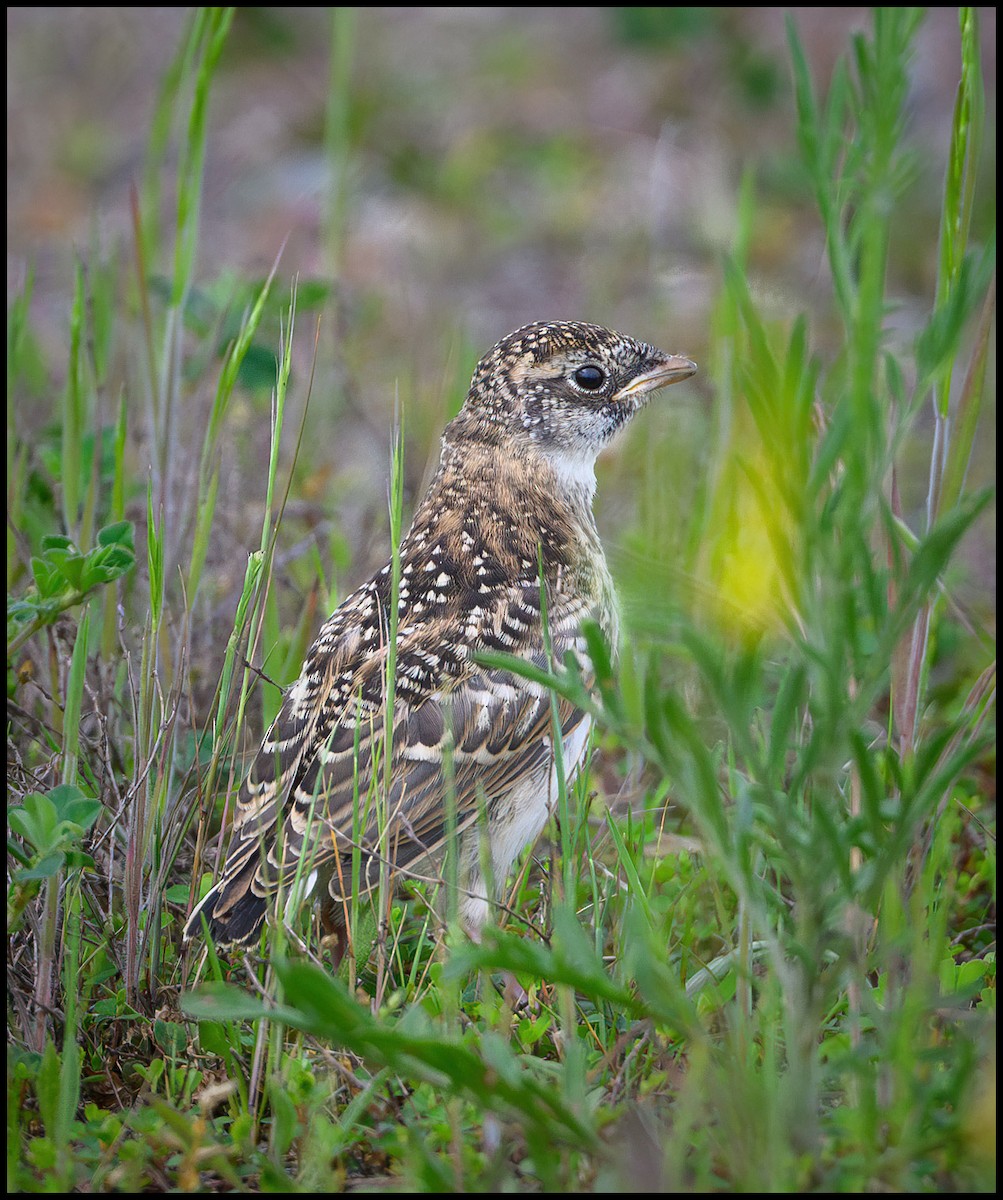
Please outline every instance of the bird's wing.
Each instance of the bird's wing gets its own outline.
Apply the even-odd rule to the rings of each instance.
[[[291,687],[241,789],[224,874],[206,914],[224,940],[243,941],[241,911],[255,909],[254,935],[263,918],[264,899],[295,878],[329,880],[332,895],[350,893],[353,850],[360,851],[358,885],[363,892],[377,884],[381,859],[394,871],[417,868],[440,852],[450,835],[471,825],[483,808],[529,775],[548,780],[552,766],[553,702],[549,690],[504,670],[480,666],[474,656],[478,650],[498,650],[521,657],[542,668],[571,650],[582,655],[581,621],[591,614],[587,602],[558,592],[547,597],[551,656],[543,645],[539,586],[525,586],[504,591],[468,620],[461,638],[445,637],[441,622],[434,619],[398,630],[390,766],[386,771],[386,638],[377,634],[381,624],[360,616],[360,592],[326,622],[295,685]],[[556,713],[566,740],[585,717],[572,703],[559,698]]]

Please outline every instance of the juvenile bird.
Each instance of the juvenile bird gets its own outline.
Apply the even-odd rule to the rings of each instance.
[[[240,788],[224,872],[186,922],[186,939],[201,933],[203,916],[215,941],[226,944],[254,943],[280,888],[286,910],[314,896],[339,960],[346,946],[346,912],[353,889],[353,849],[360,894],[374,890],[384,861],[391,877],[439,871],[450,843],[458,847],[459,916],[475,938],[516,856],[540,834],[558,796],[549,691],[509,671],[481,664],[480,654],[501,651],[546,669],[572,650],[589,678],[581,623],[595,620],[615,651],[618,631],[616,598],[592,512],[595,459],[657,389],[693,375],[695,363],[602,327],[578,322],[542,322],[527,325],[501,340],[478,364],[464,406],[444,431],[439,468],[400,546],[393,704],[387,695],[393,573],[391,562],[348,597],[323,626]],[[558,703],[564,774],[571,779],[586,756],[590,720],[563,698]]]

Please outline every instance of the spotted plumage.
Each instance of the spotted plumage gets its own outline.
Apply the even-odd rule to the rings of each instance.
[[[317,897],[324,925],[344,945],[346,906],[353,892],[375,889],[384,861],[392,878],[406,872],[436,878],[449,842],[459,845],[460,915],[475,936],[488,915],[492,897],[486,874],[500,887],[518,853],[538,836],[557,796],[552,701],[546,689],[508,671],[483,665],[478,656],[499,650],[545,668],[544,607],[553,661],[575,652],[587,674],[581,623],[596,620],[613,648],[617,639],[616,599],[592,513],[595,458],[656,389],[692,375],[695,364],[599,326],[563,322],[530,324],[502,340],[479,362],[464,406],[444,432],[439,469],[400,546],[394,695],[390,704],[386,690],[393,572],[390,563],[345,600],[323,626],[241,786],[224,873],[188,919],[186,937],[200,933],[203,916],[217,942],[242,944],[256,940],[279,889],[291,905]],[[588,718],[563,699],[558,704],[564,770],[570,779],[587,754]]]

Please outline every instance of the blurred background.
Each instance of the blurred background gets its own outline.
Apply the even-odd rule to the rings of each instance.
[[[221,328],[277,263],[273,342],[293,278],[299,287],[288,453],[305,419],[279,560],[298,607],[322,563],[327,606],[384,560],[387,546],[386,490],[392,414],[404,413],[409,506],[434,465],[442,425],[461,403],[474,361],[502,335],[531,319],[574,318],[604,323],[699,361],[702,370],[692,383],[664,395],[632,429],[626,446],[601,465],[599,519],[622,576],[671,583],[672,556],[713,422],[716,365],[709,354],[723,259],[734,246],[743,178],[756,192],[747,268],[757,303],[781,325],[807,312],[812,347],[825,357],[835,337],[821,228],[798,163],[785,21],[794,21],[820,87],[870,16],[866,8],[457,8],[238,9],[212,88],[196,277],[207,320]],[[41,368],[13,397],[18,437],[44,439],[58,413],[76,266],[116,256],[133,271],[132,191],[142,186],[159,91],[184,39],[189,10],[156,8],[8,8],[8,300],[33,276],[31,314]],[[936,277],[938,220],[959,61],[957,9],[933,8],[919,35],[910,102],[915,179],[893,248],[891,336],[907,340],[931,304]],[[272,367],[267,354],[232,408],[207,596],[205,630],[228,627],[246,556],[259,534]],[[967,547],[964,592],[984,620],[995,610],[995,523],[987,517]],[[112,380],[138,414],[143,409],[139,326],[120,330]],[[907,509],[923,503],[929,453],[919,421],[913,481],[906,450],[902,483]],[[990,131],[995,121],[995,8],[980,9]],[[192,373],[188,407],[197,447],[213,375]],[[972,472],[986,483],[995,473],[995,412]],[[982,187],[975,234],[995,212],[995,186]],[[164,179],[171,181],[178,130],[166,144]],[[989,134],[985,180],[995,177],[995,137]],[[170,248],[170,197],[165,186],[163,246]],[[141,442],[131,448],[138,480],[144,476]],[[145,488],[133,498],[135,519],[145,512]],[[168,255],[149,269],[170,274]]]

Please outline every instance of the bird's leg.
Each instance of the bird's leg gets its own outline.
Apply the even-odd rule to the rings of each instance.
[[[321,943],[330,952],[333,966],[336,971],[341,963],[348,948],[349,941],[346,915],[344,902],[334,899],[325,889],[320,908],[321,923],[325,933]]]
[[[523,1013],[529,1010],[531,1006],[530,996],[511,972],[505,970],[502,974],[503,982],[502,996],[514,1012]]]
[[[483,887],[483,881],[477,876],[472,876],[468,881],[468,895],[461,905],[461,921],[470,939],[479,945],[482,940],[482,931],[489,914],[489,900],[480,891]],[[522,1011],[528,1008],[530,1004],[529,995],[518,981],[513,973],[507,970],[501,970],[503,985],[501,990],[503,998],[515,1012]]]

